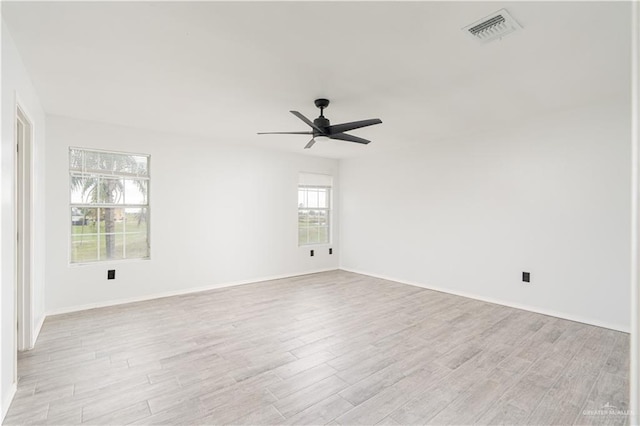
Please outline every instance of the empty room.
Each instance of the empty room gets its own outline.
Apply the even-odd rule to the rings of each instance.
[[[505,424],[557,425],[638,424],[638,22],[638,4],[630,1],[610,2],[60,2],[2,1],[0,248],[0,422],[4,425],[176,425],[235,424],[434,425]]]

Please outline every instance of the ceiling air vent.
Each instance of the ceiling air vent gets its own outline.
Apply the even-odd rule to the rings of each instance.
[[[515,20],[505,9],[502,9],[490,15],[463,28],[463,31],[475,39],[484,43],[499,39],[522,28]]]

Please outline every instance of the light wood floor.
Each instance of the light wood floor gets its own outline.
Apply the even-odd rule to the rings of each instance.
[[[335,271],[51,317],[46,320],[35,349],[19,356],[19,388],[4,424],[473,424],[626,424],[629,418],[616,412],[628,410],[629,338],[627,334],[342,271]]]

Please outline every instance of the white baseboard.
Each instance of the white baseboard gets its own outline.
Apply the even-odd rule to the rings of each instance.
[[[46,318],[46,314],[43,314],[40,320],[33,331],[32,336],[31,348],[33,348],[34,347],[36,343],[43,325]]]
[[[195,293],[228,287],[257,283],[257,282],[268,281],[312,274],[337,270],[337,267],[300,272],[277,275],[250,279],[224,283],[219,283],[200,287],[176,290],[146,295],[100,302],[56,309],[47,312],[45,317],[93,309],[156,299],[187,294]]]
[[[630,332],[630,325],[619,324],[615,324],[590,318],[586,318],[560,312],[545,309],[493,298],[485,297],[465,292],[462,292],[416,282],[399,279],[393,277],[362,271],[341,266],[340,269],[345,271],[387,280],[441,292],[505,306],[568,320],[628,333]]]
[[[14,382],[11,386],[7,395],[2,398],[0,409],[0,424],[3,422],[6,415],[13,399],[17,390],[17,383]]]

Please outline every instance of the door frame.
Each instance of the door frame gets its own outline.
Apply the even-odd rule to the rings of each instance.
[[[33,259],[34,235],[33,231],[34,181],[33,155],[34,149],[34,128],[31,116],[16,93],[14,115],[14,140],[16,145],[14,167],[14,189],[15,211],[14,220],[16,233],[15,244],[15,317],[16,329],[15,350],[17,367],[17,352],[33,348]],[[17,371],[15,371],[14,379],[17,379]]]

